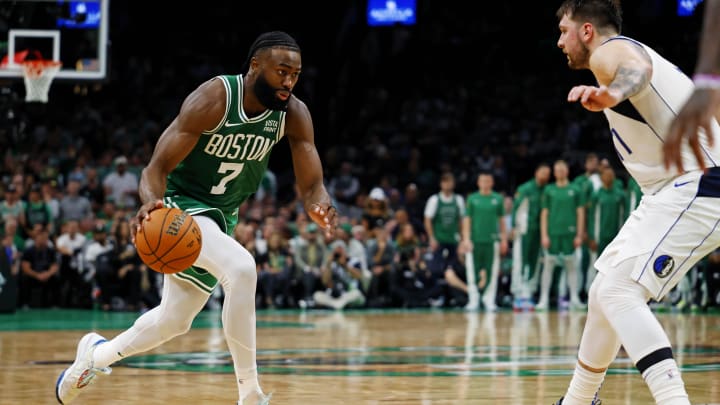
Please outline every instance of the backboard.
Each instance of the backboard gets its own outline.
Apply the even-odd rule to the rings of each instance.
[[[23,78],[20,62],[26,59],[40,58],[62,61],[62,67],[55,78],[60,79],[95,80],[103,80],[107,77],[108,63],[108,48],[109,0],[24,0],[4,1],[0,0],[0,78]]]

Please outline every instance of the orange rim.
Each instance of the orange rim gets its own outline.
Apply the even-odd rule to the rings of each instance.
[[[49,60],[31,60],[22,62],[23,69],[25,76],[30,77],[39,77],[43,72],[45,70],[49,68],[58,68],[63,64],[59,61]]]

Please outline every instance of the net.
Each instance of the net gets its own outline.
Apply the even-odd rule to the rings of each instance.
[[[31,60],[22,62],[22,67],[26,93],[25,102],[36,102],[47,103],[50,86],[62,64],[60,61],[46,60]]]

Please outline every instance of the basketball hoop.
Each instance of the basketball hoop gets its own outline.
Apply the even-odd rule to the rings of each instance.
[[[59,61],[47,60],[26,60],[21,63],[26,91],[25,102],[36,102],[47,103],[50,85],[63,64]]]

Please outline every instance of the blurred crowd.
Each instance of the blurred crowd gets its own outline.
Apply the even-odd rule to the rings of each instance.
[[[433,189],[424,191],[413,181],[399,189],[386,181],[374,185],[366,192],[357,173],[360,169],[348,161],[325,181],[340,214],[340,225],[332,237],[309,220],[298,197],[283,201],[278,198],[276,174],[269,170],[259,191],[240,207],[240,222],[233,235],[257,258],[257,308],[463,308],[467,310],[495,311],[502,308],[518,310],[581,309],[594,271],[591,264],[642,197],[635,183],[618,176],[610,161],[590,152],[585,158],[585,170],[568,179],[567,165],[563,159],[539,164],[532,175],[512,194],[495,188],[497,175],[491,170],[477,171],[474,191],[460,192],[455,174],[450,170],[441,172]],[[18,290],[18,307],[60,307],[142,311],[157,305],[163,276],[147,268],[139,259],[130,238],[129,220],[138,207],[137,185],[142,164],[118,154],[88,164],[78,157],[65,173],[53,173],[52,167],[29,155],[24,161],[5,160],[16,171],[3,183],[0,213],[3,246]],[[574,192],[573,206],[586,211],[584,243],[563,255],[538,245],[535,255],[527,255],[520,238],[541,240],[538,212],[555,209],[545,190],[566,180]],[[720,253],[715,253],[697,265],[663,303],[655,303],[659,308],[706,309],[720,304]],[[222,289],[217,288],[208,303],[208,309],[222,306]],[[555,272],[551,284],[540,283],[542,273]],[[562,211],[562,218],[575,218],[574,213]],[[550,222],[550,239],[557,237]],[[564,259],[549,263],[546,257]]]

